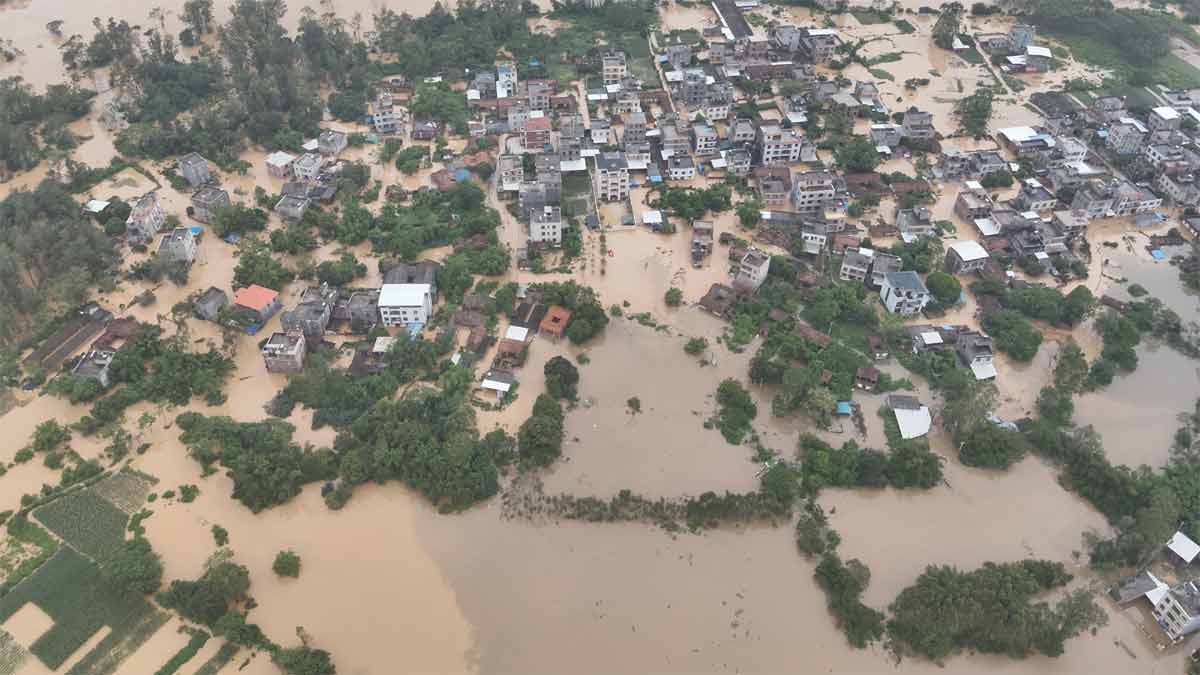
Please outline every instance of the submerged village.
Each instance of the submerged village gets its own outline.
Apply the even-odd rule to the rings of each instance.
[[[0,416],[0,675],[645,672],[1200,673],[1200,30],[1200,4],[1023,0],[991,4],[736,0],[421,3],[186,0],[177,6],[0,0]]]

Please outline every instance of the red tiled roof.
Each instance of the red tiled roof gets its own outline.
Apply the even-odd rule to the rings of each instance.
[[[234,301],[237,305],[256,310],[261,310],[273,302],[279,295],[277,291],[254,284],[239,289],[235,292]]]
[[[549,131],[551,128],[551,123],[549,118],[545,117],[537,117],[528,119],[525,123],[524,129],[526,132],[533,131]]]

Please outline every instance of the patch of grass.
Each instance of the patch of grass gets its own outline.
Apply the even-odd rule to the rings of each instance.
[[[916,29],[909,21],[902,19],[893,22],[896,27],[904,34],[910,34],[916,32]]]
[[[45,527],[69,544],[95,560],[106,560],[124,541],[124,534],[129,516],[89,489],[70,493],[35,511],[34,515]]]
[[[887,13],[867,8],[860,8],[849,11],[861,25],[872,25],[886,23],[890,22],[892,19],[891,15]]]
[[[4,580],[0,587],[0,599],[5,596],[22,581],[34,573],[48,560],[53,556],[58,549],[58,542],[51,537],[44,529],[23,517],[18,517],[9,521],[7,527],[10,538],[21,544],[35,545],[40,551],[31,557],[25,558],[11,571],[7,572]]]
[[[191,636],[188,643],[169,659],[166,664],[157,670],[155,675],[172,675],[195,656],[210,638],[209,632],[202,630],[184,627],[181,629],[188,631]]]
[[[1112,70],[1114,79],[1124,82],[1130,81],[1135,72],[1145,73],[1155,81],[1173,88],[1190,88],[1200,86],[1200,71],[1193,66],[1172,53],[1147,66],[1139,67],[1129,62],[1126,55],[1113,43],[1085,36],[1058,34],[1054,36],[1067,45],[1075,59],[1089,64]]]
[[[873,68],[867,69],[872,76],[872,77],[882,80],[893,81],[896,79],[892,74],[885,70]]]
[[[1080,90],[1080,91],[1069,92],[1085,106],[1089,106],[1094,102],[1096,97],[1090,91]]]
[[[1024,90],[1027,86],[1025,82],[1016,77],[1008,75],[1004,75],[1003,80],[1013,92],[1018,93]]]
[[[240,649],[238,645],[226,641],[211,658],[195,671],[195,675],[216,675],[230,662]]]
[[[120,660],[131,653],[167,620],[168,614],[156,610],[142,597],[125,593],[106,581],[97,565],[70,547],[63,547],[31,577],[0,600],[0,623],[4,622],[27,603],[33,603],[54,620],[54,625],[30,646],[30,651],[51,670],[56,670],[106,624],[112,629],[109,634],[66,675],[90,675],[115,672]]]
[[[973,65],[984,63],[984,58],[973,46],[965,50],[954,52],[965,61]]]
[[[158,482],[157,478],[127,467],[94,485],[91,491],[126,513],[131,514],[141,509],[152,486]]]

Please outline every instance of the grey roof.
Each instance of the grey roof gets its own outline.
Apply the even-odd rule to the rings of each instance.
[[[889,285],[893,288],[900,290],[906,290],[924,293],[928,292],[926,286],[917,274],[912,271],[890,272],[886,278]]]
[[[623,153],[615,152],[599,153],[595,158],[596,164],[598,169],[611,171],[616,170],[627,169],[628,165],[625,157]]]
[[[402,263],[387,270],[384,274],[383,284],[410,284],[417,283],[434,284],[440,265],[432,261],[421,261],[411,264]]]
[[[914,396],[904,395],[889,395],[886,400],[888,407],[894,410],[917,410],[921,408],[921,404],[918,398]]]

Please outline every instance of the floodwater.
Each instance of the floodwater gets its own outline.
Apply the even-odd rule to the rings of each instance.
[[[1151,336],[1145,336],[1137,348],[1138,366],[1132,373],[1119,374],[1109,386],[1098,392],[1081,396],[1076,403],[1076,423],[1093,425],[1105,440],[1106,453],[1112,461],[1135,467],[1143,464],[1159,468],[1169,459],[1172,440],[1180,414],[1192,411],[1196,400],[1200,395],[1200,363],[1183,355]],[[1127,291],[1132,284],[1139,284],[1177,313],[1185,323],[1200,321],[1200,299],[1183,288],[1179,280],[1177,268],[1164,261],[1156,261],[1144,250],[1148,240],[1140,234],[1134,234],[1117,249],[1098,247],[1094,255],[1108,260],[1105,270],[1108,293],[1122,300],[1133,299]],[[1164,249],[1168,257],[1185,252],[1179,249]],[[1111,283],[1112,278],[1126,278],[1127,284]],[[1154,392],[1154,396],[1147,397],[1145,392]]]

